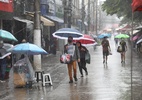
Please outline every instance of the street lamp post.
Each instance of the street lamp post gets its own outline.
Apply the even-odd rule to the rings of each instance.
[[[82,0],[82,20],[81,29],[83,33],[84,27],[85,29],[84,24],[85,13],[85,9],[84,0]]]

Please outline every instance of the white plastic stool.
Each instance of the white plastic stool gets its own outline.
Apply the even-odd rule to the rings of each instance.
[[[47,74],[43,74],[43,85],[44,87],[46,83],[50,83],[48,84],[52,85],[52,82],[51,78],[50,73],[45,73]]]

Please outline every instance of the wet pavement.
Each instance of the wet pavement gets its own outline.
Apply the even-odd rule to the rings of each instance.
[[[12,81],[13,80],[8,80],[4,83],[0,83],[0,100],[131,100],[131,59],[130,50],[129,48],[126,54],[126,63],[121,64],[120,55],[120,54],[116,52],[116,48],[113,39],[109,39],[111,45],[112,51],[112,55],[110,55],[108,60],[108,64],[103,64],[102,54],[101,50],[101,46],[98,46],[95,51],[94,49],[93,51],[93,47],[88,47],[89,50],[91,54],[91,64],[87,64],[88,72],[88,76],[80,77],[79,68],[78,71],[78,81],[73,83],[74,84],[69,84],[67,69],[67,66],[64,64],[60,64],[59,60],[60,52],[58,52],[56,56],[52,55],[47,56],[43,57],[42,63],[43,65],[43,70],[50,73],[52,78],[53,83],[53,87],[48,84],[44,87],[42,87],[41,83],[35,83],[32,88],[14,88]],[[141,55],[136,53],[137,52],[133,52],[133,100],[142,100],[142,62]]]

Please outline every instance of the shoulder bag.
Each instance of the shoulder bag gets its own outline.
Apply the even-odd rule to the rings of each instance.
[[[89,51],[88,50],[85,54],[85,59],[86,63],[90,64],[90,61],[91,59]]]

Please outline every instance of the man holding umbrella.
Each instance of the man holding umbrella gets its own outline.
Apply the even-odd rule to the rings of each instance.
[[[73,44],[73,37],[71,36],[68,37],[68,42],[64,47],[64,53],[70,54],[72,56],[72,60],[68,65],[67,63],[68,69],[69,79],[70,79],[69,83],[73,83],[72,73],[72,69],[73,69],[74,75],[74,80],[77,81],[77,72],[76,63],[77,65],[76,61],[80,62],[80,54],[77,46]]]

